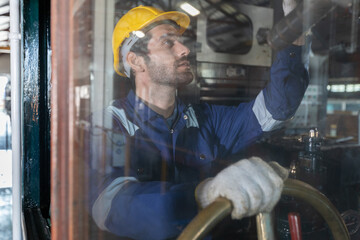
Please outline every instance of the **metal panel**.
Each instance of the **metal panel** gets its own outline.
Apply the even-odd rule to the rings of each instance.
[[[267,45],[259,45],[256,40],[256,34],[260,28],[266,28],[271,29],[273,24],[273,11],[271,8],[267,8],[243,4],[239,4],[234,6],[238,11],[243,13],[250,18],[253,28],[253,40],[252,47],[248,53],[243,55],[237,54],[231,54],[219,53],[215,52],[208,46],[206,38],[206,16],[202,15],[198,16],[197,29],[198,42],[201,42],[200,50],[197,54],[197,61],[210,62],[223,63],[236,64],[240,64],[254,66],[271,66],[271,48]]]
[[[22,26],[23,46],[23,66],[22,77],[23,99],[23,166],[23,208],[25,212],[25,223],[28,236],[40,236],[36,239],[46,239],[50,238],[49,232],[45,219],[49,217],[50,193],[50,123],[50,107],[49,98],[50,84],[48,59],[48,55],[50,51],[49,38],[49,32],[50,2],[47,0],[33,0],[24,2],[22,8],[24,21]],[[38,228],[31,227],[34,225],[34,217],[39,221],[35,223],[40,227]],[[36,217],[32,215],[36,212]]]
[[[70,191],[72,190],[73,178],[69,179],[73,174],[74,160],[71,141],[73,134],[69,129],[73,128],[72,113],[72,105],[70,104],[73,94],[71,84],[71,65],[73,61],[71,57],[73,47],[71,33],[73,26],[73,20],[71,16],[72,8],[70,1],[54,0],[51,7],[52,16],[51,21],[51,43],[53,51],[52,62],[52,91],[51,100],[52,104],[51,127],[52,136],[51,143],[52,154],[51,159],[51,172],[52,176],[51,183],[51,205],[52,213],[51,215],[52,229],[51,233],[54,240],[61,239],[74,239],[70,231],[77,226],[76,222],[71,218],[75,215]]]
[[[91,105],[93,111],[101,109],[113,99],[113,76],[114,70],[113,71],[112,39],[112,31],[114,27],[115,0],[110,0],[106,1],[100,0],[95,0],[94,3],[96,11],[94,11],[94,20],[93,27],[94,31],[93,38],[94,36],[93,53],[93,77]]]
[[[49,18],[50,14],[49,7],[49,1],[45,0],[33,0],[24,3],[23,12],[24,21],[23,28],[23,34],[24,38],[23,43],[24,60],[23,83],[24,127],[24,167],[23,171],[24,177],[24,208],[45,207],[49,205],[49,191],[50,193],[49,174],[50,166],[49,161],[50,155],[49,138],[50,122],[49,124],[50,108],[49,98],[50,84],[50,79],[48,75],[49,68],[48,63],[48,55],[50,50],[49,39]],[[41,10],[42,14],[38,14]]]

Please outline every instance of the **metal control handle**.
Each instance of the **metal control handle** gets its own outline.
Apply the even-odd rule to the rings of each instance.
[[[332,203],[320,192],[308,184],[294,179],[287,179],[285,182],[282,194],[292,196],[306,202],[316,209],[325,220],[329,227],[335,240],[351,240],[345,224],[339,213]],[[201,239],[206,236],[213,227],[232,212],[232,205],[230,201],[224,198],[219,198],[200,212],[190,223],[184,230],[178,238],[178,240],[190,240]],[[256,217],[260,219],[258,223],[262,224],[261,230],[265,233],[260,236],[258,231],[258,240],[265,240],[267,235],[266,232],[271,232],[272,230],[271,222],[264,221],[264,218]]]

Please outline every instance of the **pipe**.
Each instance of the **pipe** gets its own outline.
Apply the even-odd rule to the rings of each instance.
[[[352,15],[351,32],[350,45],[347,49],[347,52],[351,54],[356,52],[357,48],[358,38],[358,34],[359,8],[359,0],[353,0],[352,7]]]
[[[298,180],[288,178],[284,183],[282,194],[292,196],[309,204],[316,209],[326,222],[333,236],[333,240],[350,240],[350,236],[346,226],[340,214],[333,204],[320,192],[318,190],[307,184]],[[233,207],[230,200],[220,197],[204,209],[190,222],[177,239],[178,240],[195,240],[204,238],[214,226],[231,213]],[[266,216],[259,219],[268,221],[271,220],[270,215]],[[266,222],[263,226],[267,228],[272,224]],[[204,180],[203,182],[200,184],[204,184]]]
[[[330,230],[333,235],[333,239],[338,240],[350,240],[350,236],[346,226],[340,214],[333,204],[328,200],[326,196],[308,184],[294,179],[287,179],[284,184],[283,192],[281,192],[285,195],[292,196],[309,204],[321,215],[327,224]]]
[[[301,220],[300,214],[296,212],[292,212],[288,213],[288,219],[290,232],[291,236],[291,240],[302,240]]]
[[[257,214],[256,218],[257,234],[258,240],[275,240],[274,225],[274,223],[272,213],[260,213],[258,214]]]
[[[227,216],[230,215],[233,208],[231,201],[225,198],[219,197],[211,204],[205,208],[206,210],[199,211],[199,213],[183,231],[177,240],[195,240],[204,238],[210,230],[220,222]]]
[[[9,35],[10,43],[10,60],[11,82],[11,113],[12,135],[12,208],[12,228],[13,240],[22,240],[22,223],[21,218],[22,214],[21,193],[21,154],[22,150],[21,131],[21,89],[20,66],[20,41],[21,37],[20,30],[20,15],[19,0],[10,0],[10,31]]]

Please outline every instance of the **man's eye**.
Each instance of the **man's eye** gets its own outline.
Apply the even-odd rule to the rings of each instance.
[[[169,39],[168,39],[163,42],[163,43],[169,47],[173,47],[174,45],[174,41]]]

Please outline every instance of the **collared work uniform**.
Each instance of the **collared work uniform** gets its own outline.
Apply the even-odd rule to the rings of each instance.
[[[126,99],[114,101],[111,106],[107,107],[104,114],[93,114],[92,126],[88,139],[89,153],[91,200],[92,216],[99,227],[118,235],[138,239],[163,239],[175,237],[195,215],[197,211],[194,196],[194,189],[199,182],[210,175],[213,163],[237,153],[255,140],[265,131],[269,131],[283,121],[293,116],[302,98],[308,84],[308,75],[301,61],[301,47],[292,46],[279,52],[271,70],[271,81],[258,95],[255,100],[233,107],[204,104],[194,105],[186,105],[177,99],[177,115],[171,127],[167,125],[166,119],[153,111],[131,91]]]

